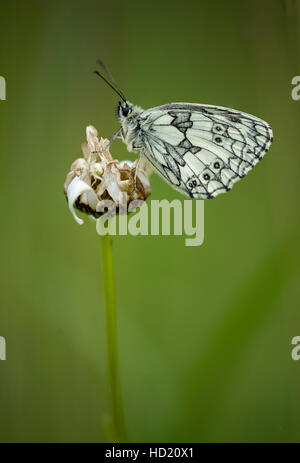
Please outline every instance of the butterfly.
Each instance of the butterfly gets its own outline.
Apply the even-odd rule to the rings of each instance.
[[[127,146],[128,151],[140,151],[140,160],[143,155],[153,168],[169,185],[192,198],[211,199],[222,193],[229,191],[237,181],[244,177],[263,157],[269,149],[273,139],[273,134],[270,125],[261,119],[243,112],[219,106],[189,103],[171,103],[145,110],[127,101],[109,72],[102,62],[98,60],[99,64],[104,68],[110,79],[111,83],[97,71],[95,71],[107,84],[117,92],[124,102],[119,102],[117,109],[117,117],[121,125],[117,134]]]

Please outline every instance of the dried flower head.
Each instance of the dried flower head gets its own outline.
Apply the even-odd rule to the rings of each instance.
[[[151,193],[149,178],[150,169],[144,160],[140,161],[137,170],[138,158],[134,162],[128,161],[120,161],[113,159],[109,151],[109,140],[101,138],[99,141],[97,131],[92,125],[86,128],[87,141],[82,144],[82,150],[84,157],[75,160],[72,164],[64,185],[65,194],[68,201],[69,207],[76,221],[80,224],[84,223],[76,214],[75,209],[81,210],[96,218],[100,216],[103,209],[103,201],[109,200],[113,201],[116,213],[118,211],[120,198],[122,193],[126,193],[127,204],[134,200],[145,200]]]

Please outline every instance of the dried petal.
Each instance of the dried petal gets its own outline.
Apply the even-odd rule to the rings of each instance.
[[[85,182],[80,179],[79,177],[75,177],[69,185],[67,189],[67,196],[68,200],[69,208],[74,218],[80,225],[85,222],[77,216],[75,211],[74,206],[78,200],[90,207],[92,210],[96,210],[98,199],[96,194],[92,188]]]

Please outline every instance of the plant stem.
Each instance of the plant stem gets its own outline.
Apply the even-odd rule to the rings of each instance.
[[[114,273],[112,247],[112,237],[108,234],[101,237],[102,245],[103,274],[106,310],[106,322],[107,346],[109,384],[111,411],[112,439],[116,442],[125,442],[125,435],[123,409],[121,395],[121,390],[119,377],[118,362],[117,333],[116,305],[115,294]]]

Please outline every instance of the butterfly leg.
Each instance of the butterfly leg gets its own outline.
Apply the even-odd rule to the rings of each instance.
[[[142,152],[140,152],[137,163],[135,171],[134,178],[133,190],[135,193],[136,189],[136,179],[138,170],[140,163],[141,160],[143,155]]]

